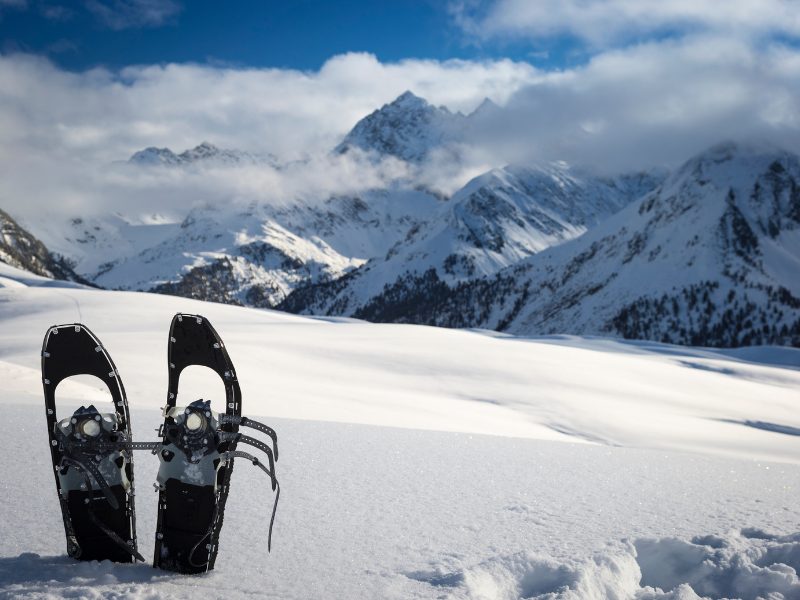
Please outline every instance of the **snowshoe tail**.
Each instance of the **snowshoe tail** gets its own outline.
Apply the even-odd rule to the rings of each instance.
[[[51,457],[66,536],[68,555],[79,560],[109,560],[117,562],[132,562],[136,559],[143,560],[138,553],[135,531],[134,480],[132,455],[123,447],[131,438],[130,416],[124,386],[111,358],[96,336],[82,324],[52,326],[45,335],[42,351],[42,374]],[[113,411],[101,412],[93,406],[82,407],[69,416],[59,419],[56,401],[56,389],[62,381],[75,375],[93,375],[105,383],[113,398]]]

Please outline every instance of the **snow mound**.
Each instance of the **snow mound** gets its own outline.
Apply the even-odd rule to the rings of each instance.
[[[451,588],[447,597],[480,600],[514,600],[520,598],[565,599],[595,599],[630,598],[634,589],[638,587],[639,571],[633,554],[622,554],[614,556],[602,556],[581,562],[560,563],[551,558],[531,553],[520,553],[508,556],[493,558],[458,573],[443,574],[437,573],[408,573],[407,577],[435,586]]]
[[[491,558],[462,570],[449,571],[436,568],[428,571],[408,571],[405,577],[435,591],[438,598],[481,600],[699,600],[728,598],[781,600],[799,597],[800,533],[786,536],[772,535],[757,529],[743,529],[723,536],[707,535],[687,541],[676,538],[640,539],[626,545],[626,551],[611,552],[586,559],[560,562],[548,556],[527,552]],[[155,570],[146,565],[122,565],[109,562],[77,562],[65,556],[44,556],[28,552],[15,557],[0,558],[0,576],[5,592],[17,597],[38,598],[78,597],[83,598],[151,598],[191,592],[194,579]],[[203,578],[206,586],[220,576],[213,572]]]
[[[24,553],[16,557],[0,558],[0,581],[4,583],[3,598],[38,598],[42,599],[70,597],[95,600],[109,597],[124,598],[156,598],[161,597],[153,584],[164,580],[177,579],[146,565],[121,565],[106,561],[78,562],[66,556],[44,556],[34,553]]]
[[[695,594],[682,597],[725,598],[800,598],[800,582],[797,572],[800,567],[800,534],[777,536],[750,527],[725,536],[710,535],[696,538],[689,542],[673,538],[658,539],[640,539],[635,544],[642,585],[661,590],[673,590],[681,587]]]
[[[528,552],[491,558],[464,569],[449,572],[445,570],[413,571],[404,574],[410,579],[441,589],[446,597],[485,600],[539,599],[544,600],[606,600],[610,599],[663,600],[678,600],[736,598],[749,599],[764,598],[774,600],[800,597],[800,582],[797,572],[800,567],[800,533],[779,537],[754,528],[746,528],[723,536],[711,535],[696,537],[689,541],[671,537],[658,539],[644,538],[625,543],[623,551],[613,551],[587,559],[560,562],[550,557]]]

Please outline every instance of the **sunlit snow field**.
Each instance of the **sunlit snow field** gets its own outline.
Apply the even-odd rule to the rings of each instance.
[[[0,264],[0,399],[6,416],[0,465],[0,597],[158,597],[391,598],[800,598],[800,350],[759,348],[720,352],[644,343],[565,337],[521,339],[491,333],[310,318],[146,294],[99,291],[53,285]],[[100,337],[120,370],[133,413],[133,432],[137,441],[155,440],[166,387],[167,327],[178,310],[208,316],[225,341],[242,384],[244,413],[268,421],[279,432],[281,453],[277,468],[282,490],[271,555],[265,549],[272,497],[266,477],[243,462],[234,474],[215,572],[198,577],[167,574],[145,565],[76,562],[68,559],[49,457],[39,367],[40,342],[49,325],[81,321]],[[140,551],[150,557],[155,526],[157,459],[143,451],[135,456],[137,517]],[[63,415],[82,404],[107,402],[98,382],[84,379],[59,387]],[[222,384],[200,368],[193,368],[182,379],[181,399],[221,398]]]

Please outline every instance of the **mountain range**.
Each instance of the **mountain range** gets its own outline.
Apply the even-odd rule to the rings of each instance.
[[[168,148],[149,147],[135,153],[127,160],[129,164],[148,167],[159,166],[190,166],[195,165],[206,166],[227,166],[248,164],[255,165],[263,164],[273,166],[278,166],[278,159],[270,154],[256,154],[238,150],[222,149],[208,142],[204,141],[195,147],[177,154]]]
[[[767,344],[800,345],[800,158],[788,152],[721,144],[689,160],[658,187],[576,239],[520,261],[492,275],[449,284],[435,269],[405,273],[375,294],[358,296],[358,271],[347,277],[348,285],[325,284],[290,297],[292,311],[343,314],[369,320],[411,322],[452,327],[477,327],[530,335],[561,333],[614,336],[693,345],[732,346]]]
[[[5,244],[0,246],[0,260],[52,277],[80,279],[106,288],[144,290],[301,313],[352,316],[374,321],[409,322],[455,327],[480,327],[527,335],[558,333],[619,336],[697,345],[734,346],[758,344],[800,345],[800,158],[777,148],[728,143],[701,152],[671,173],[657,170],[608,176],[562,162],[502,166],[478,175],[448,197],[430,191],[418,181],[399,180],[356,194],[247,205],[197,205],[178,221],[155,216],[134,220],[118,215],[90,219],[77,216],[66,226],[39,224],[32,228],[55,253],[0,212]],[[456,161],[485,116],[504,110],[488,101],[467,116],[434,106],[408,92],[359,121],[333,150],[335,156],[356,150],[378,159],[389,156],[411,164],[423,164],[435,151]],[[166,148],[148,148],[132,155],[126,168],[201,168],[243,165],[281,169],[278,158],[219,148],[205,143],[178,154]]]

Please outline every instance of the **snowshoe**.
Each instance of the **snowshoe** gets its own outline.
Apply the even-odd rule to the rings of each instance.
[[[109,560],[117,562],[131,562],[144,559],[138,554],[135,528],[134,477],[132,456],[127,446],[131,437],[130,418],[125,391],[119,374],[111,358],[96,336],[82,324],[52,326],[45,335],[42,352],[42,373],[51,457],[66,536],[68,555],[79,560]],[[106,384],[113,399],[113,410],[101,413],[94,406],[82,407],[68,417],[59,420],[55,393],[59,384],[70,376],[94,375]]]
[[[202,573],[214,569],[235,457],[245,458],[261,468],[269,477],[276,496],[269,528],[269,547],[279,493],[274,464],[278,457],[276,434],[270,427],[241,416],[242,402],[241,392],[233,365],[223,342],[208,320],[199,315],[177,314],[172,321],[169,334],[168,358],[169,374],[167,401],[164,411],[164,422],[160,431],[162,438],[158,451],[160,462],[157,483],[159,497],[154,566],[167,570],[183,573]],[[177,406],[179,382],[182,371],[192,365],[204,365],[216,372],[223,381],[226,395],[224,412],[215,412],[208,400],[196,400],[185,406]],[[269,464],[268,468],[250,454],[237,450],[237,444],[249,444],[265,453]],[[238,432],[240,426],[251,427],[269,435],[272,446]]]

